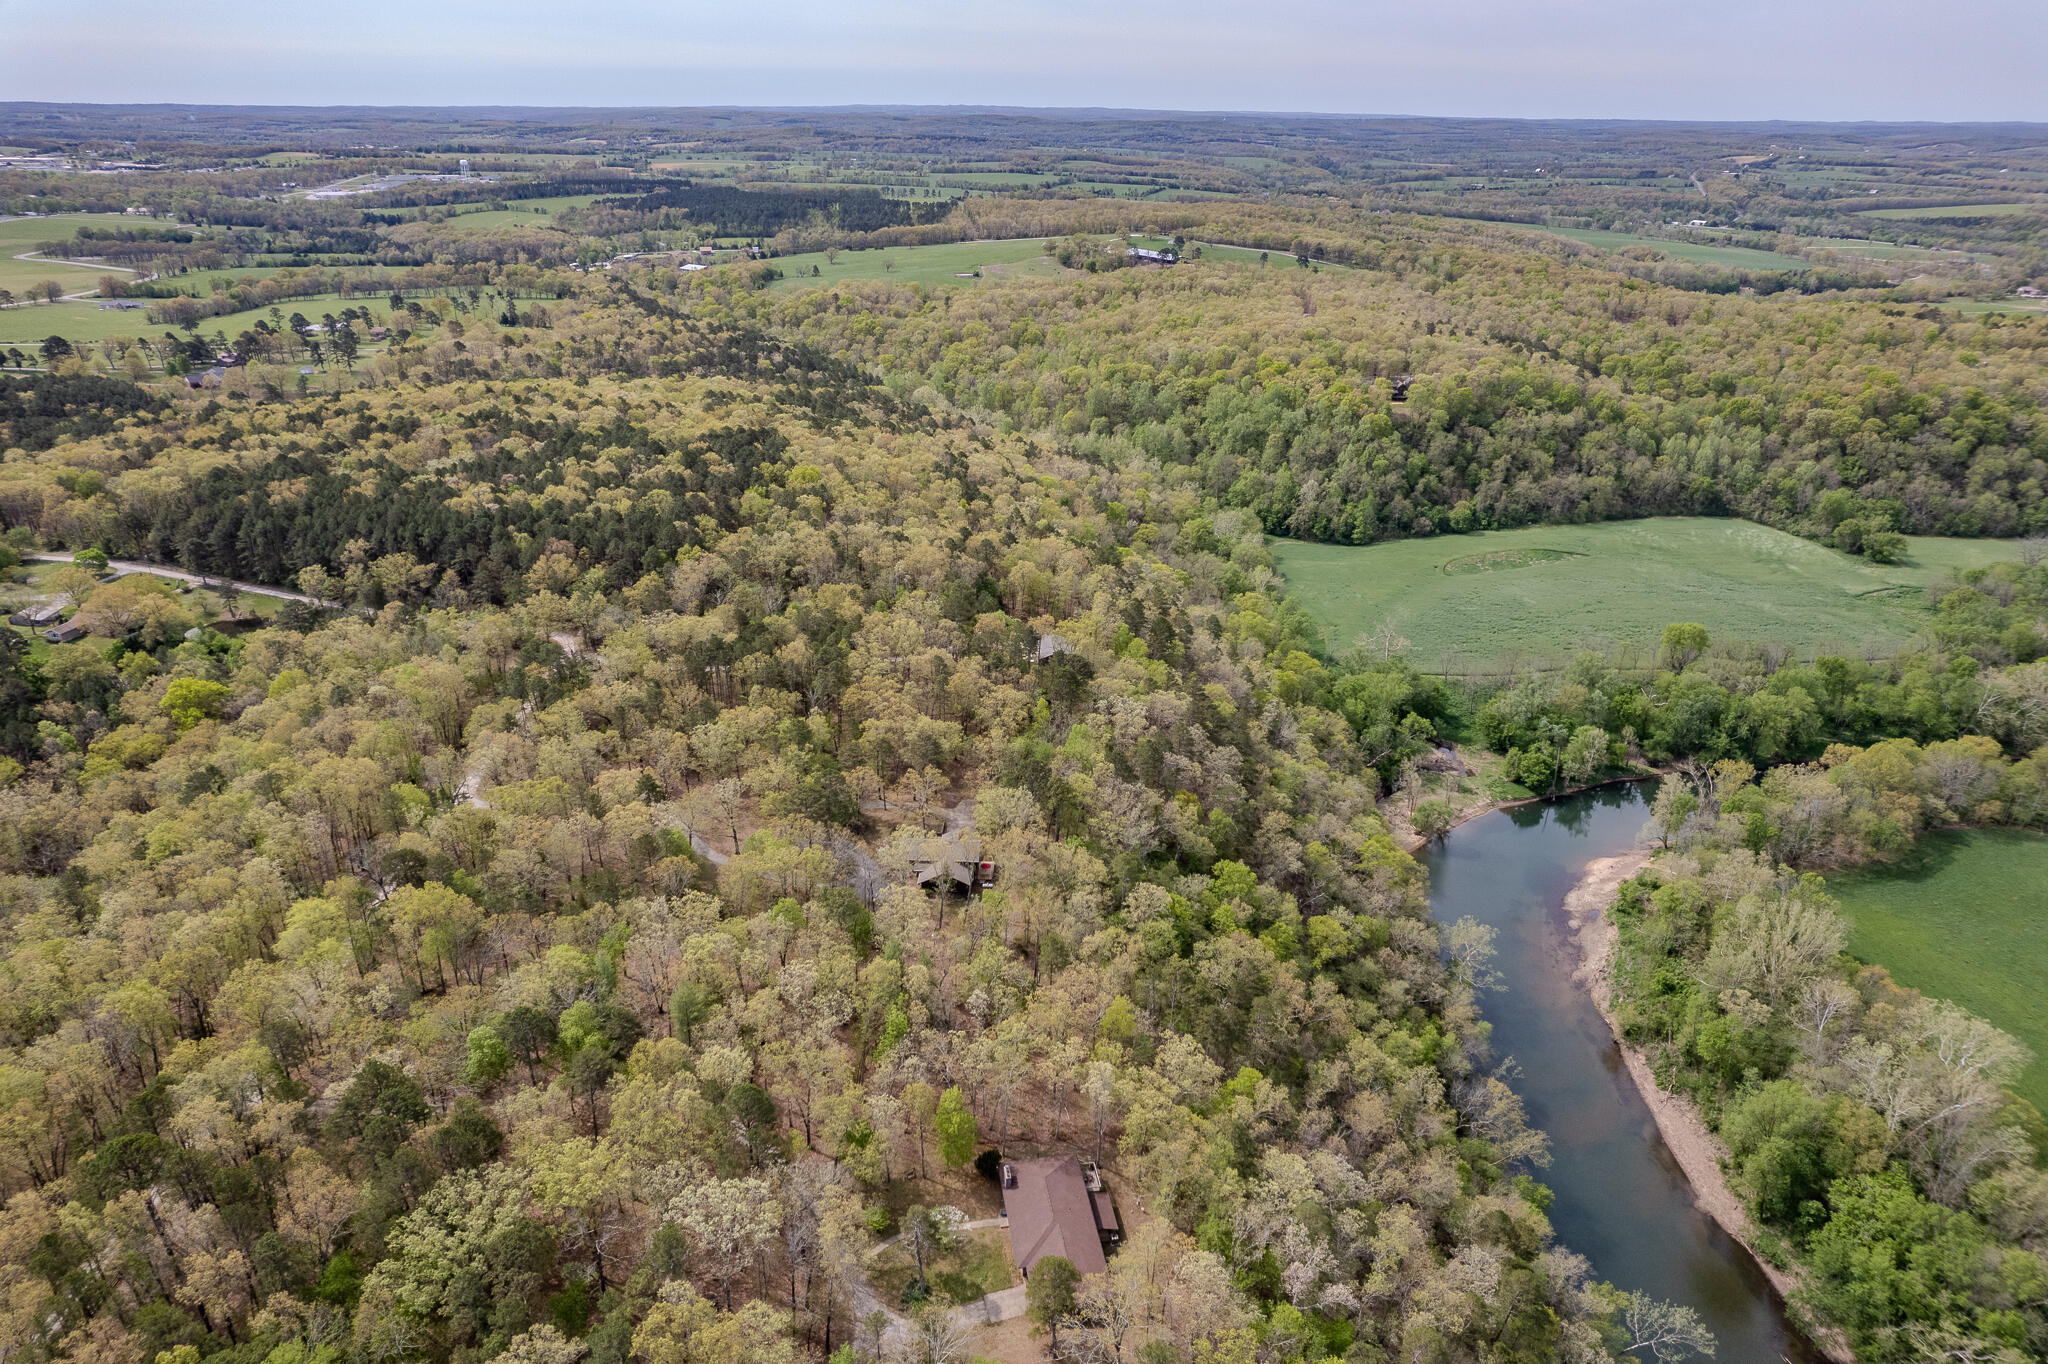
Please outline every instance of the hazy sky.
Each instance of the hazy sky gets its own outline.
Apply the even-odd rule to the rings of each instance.
[[[2048,119],[2048,0],[1367,0],[1179,1],[1154,6],[1093,0],[915,3],[905,0],[721,0],[218,0],[178,5],[155,0],[0,0],[0,100],[284,104],[795,105],[952,103],[1407,114],[1747,119]]]

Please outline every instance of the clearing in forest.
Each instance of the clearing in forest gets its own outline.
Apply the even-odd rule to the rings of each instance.
[[[1316,620],[1330,648],[1340,651],[1368,632],[1390,625],[1424,669],[1458,673],[1514,656],[1534,664],[1561,663],[1576,651],[1632,644],[1652,650],[1666,623],[1698,621],[1718,639],[1778,640],[1802,656],[1813,651],[1874,655],[1887,652],[1916,633],[1928,616],[1922,589],[1945,573],[2012,558],[2010,542],[1913,537],[1901,563],[1879,565],[1762,525],[1734,519],[1686,517],[1540,527],[1354,546],[1275,540],[1272,549],[1294,595]]]
[[[1885,967],[1896,981],[1932,997],[1950,999],[2012,1034],[2032,1050],[2035,1058],[2014,1089],[2038,1109],[2048,1112],[2048,1015],[2041,1007],[2041,985],[2048,980],[2048,837],[2020,830],[1946,830],[1924,835],[1904,862],[1891,868],[1831,876],[1828,884],[1854,928],[1849,949],[1856,959]]]

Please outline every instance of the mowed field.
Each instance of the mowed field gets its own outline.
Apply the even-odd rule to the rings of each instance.
[[[65,215],[48,217],[16,218],[0,221],[0,286],[20,296],[43,280],[54,280],[70,292],[96,288],[101,274],[111,273],[127,278],[127,272],[95,266],[78,266],[58,261],[17,259],[20,254],[37,251],[45,242],[68,239],[82,223],[138,225],[138,220],[120,215]]]
[[[2035,1060],[2014,1088],[2038,1109],[2048,1112],[2048,1010],[2042,1007],[2043,986],[2048,980],[2048,837],[2017,830],[1968,830],[1932,832],[1920,840],[1908,862],[1894,868],[1829,877],[1829,888],[1854,926],[1849,950],[1859,960],[1885,967],[1897,981],[1933,997],[1950,999],[2016,1036],[2033,1051]]]
[[[1388,625],[1409,641],[1409,654],[1425,669],[1457,673],[1510,657],[1561,662],[1575,651],[1627,644],[1653,647],[1666,624],[1697,621],[1718,639],[1780,639],[1799,650],[1869,654],[1886,651],[1914,635],[1927,616],[1920,589],[1948,571],[1986,565],[2013,556],[2009,542],[1913,537],[1904,562],[1880,566],[1768,527],[1731,518],[1653,518],[1446,536],[1365,546],[1336,546],[1278,539],[1271,546],[1291,591],[1318,622],[1330,647],[1341,651],[1366,632]]]

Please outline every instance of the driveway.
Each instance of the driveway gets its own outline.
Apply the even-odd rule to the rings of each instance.
[[[115,559],[109,561],[109,569],[121,573],[143,573],[207,587],[231,585],[246,593],[300,602],[327,608],[335,607],[337,603],[317,599],[307,594],[278,587],[223,579],[214,576],[194,574],[181,569],[147,562]],[[48,563],[69,563],[74,561],[70,554],[30,553],[24,556],[27,560]]]

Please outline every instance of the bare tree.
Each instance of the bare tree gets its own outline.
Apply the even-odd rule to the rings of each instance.
[[[1658,1361],[1678,1361],[1697,1355],[1713,1357],[1718,1343],[1692,1308],[1655,1299],[1637,1291],[1626,1296],[1621,1309],[1620,1324],[1630,1338],[1625,1351],[1647,1350]]]

